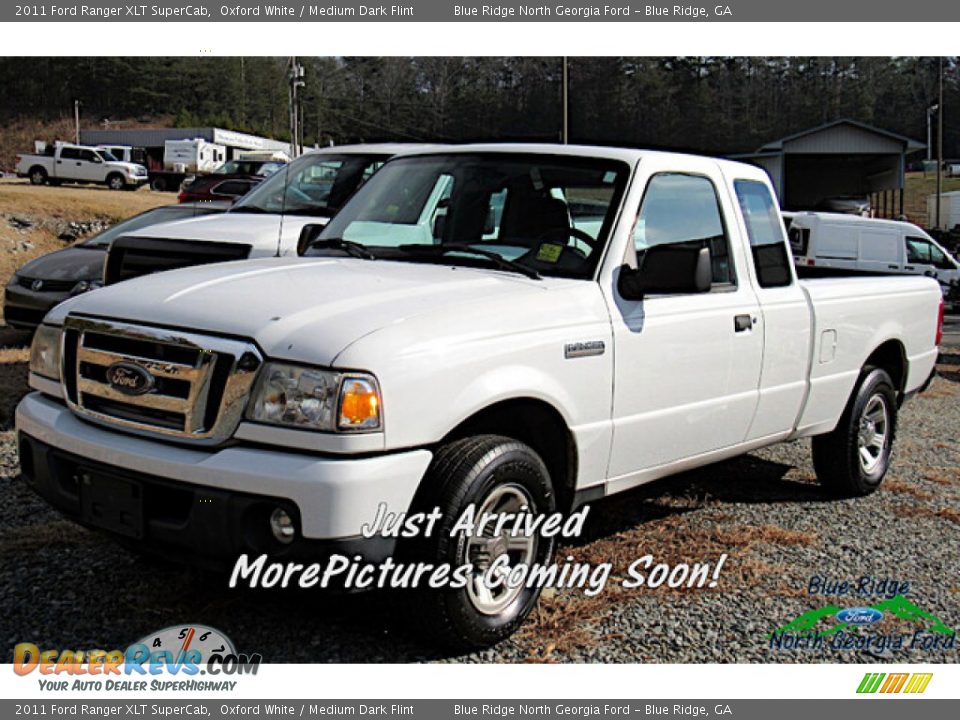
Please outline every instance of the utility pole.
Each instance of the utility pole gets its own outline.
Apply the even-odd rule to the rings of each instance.
[[[941,225],[942,181],[943,163],[944,161],[943,154],[943,59],[941,56],[939,63],[938,114],[937,130],[938,138],[938,144],[936,196],[936,228],[939,229]]]
[[[75,144],[80,145],[80,130],[79,113],[80,103],[79,99],[75,99],[74,104],[75,135]]]
[[[563,144],[569,144],[569,69],[567,56],[563,56],[562,61],[562,132],[561,139]]]
[[[288,79],[290,87],[289,96],[290,111],[291,155],[294,158],[298,156],[302,147],[303,135],[303,121],[302,104],[300,96],[300,89],[305,86],[304,75],[304,66],[298,63],[296,57],[290,57],[290,68],[288,72]]]
[[[246,85],[245,59],[242,55],[240,58],[240,89],[241,93],[240,104],[241,121],[245,129],[247,124],[247,105],[246,96],[247,92]]]
[[[935,104],[928,107],[926,112],[927,128],[927,161],[933,161],[933,153],[932,120],[934,113],[936,113],[939,108],[939,104]]]

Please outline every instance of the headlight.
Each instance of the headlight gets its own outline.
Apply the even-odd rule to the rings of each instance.
[[[246,415],[254,421],[320,431],[372,431],[381,428],[381,399],[376,381],[371,375],[350,374],[272,362],[265,364],[259,374]]]
[[[15,273],[11,275],[11,276],[7,283],[7,287],[19,285],[20,281],[19,275]]]
[[[96,280],[88,281],[86,280],[80,280],[71,291],[71,295],[76,295],[102,287],[102,280]]]
[[[31,372],[49,379],[60,381],[60,362],[61,328],[42,324],[37,328],[32,342],[29,368]]]

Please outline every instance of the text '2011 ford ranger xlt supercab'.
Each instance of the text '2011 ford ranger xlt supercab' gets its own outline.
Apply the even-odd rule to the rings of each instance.
[[[17,407],[23,477],[64,514],[146,549],[203,562],[264,554],[277,559],[337,553],[375,560],[394,556],[467,570],[460,585],[425,590],[418,604],[437,634],[454,644],[490,644],[513,632],[536,604],[540,587],[483,584],[479,579],[491,562],[550,562],[556,540],[542,533],[446,533],[468,505],[485,512],[551,515],[667,475],[786,440],[813,435],[814,464],[821,484],[840,496],[866,495],[876,489],[887,471],[899,405],[933,378],[942,308],[938,283],[926,278],[850,278],[797,281],[772,185],[761,170],[743,164],[691,156],[610,148],[494,145],[410,154],[388,162],[308,244],[303,256],[207,265],[140,278],[67,301],[50,313],[35,337],[30,366],[31,393]],[[382,512],[435,514],[440,532],[411,541],[363,532]]]

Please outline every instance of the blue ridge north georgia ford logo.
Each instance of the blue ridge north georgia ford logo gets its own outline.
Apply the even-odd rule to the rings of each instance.
[[[106,378],[111,387],[127,395],[141,395],[150,391],[155,383],[155,377],[144,368],[131,362],[122,361],[112,364],[106,371]]]

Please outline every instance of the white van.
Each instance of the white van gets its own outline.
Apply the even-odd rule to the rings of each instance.
[[[790,213],[788,232],[798,274],[802,276],[815,276],[858,273],[877,274],[921,274],[938,279],[946,294],[960,282],[960,263],[922,229],[908,222],[865,218],[843,214],[812,212]]]

